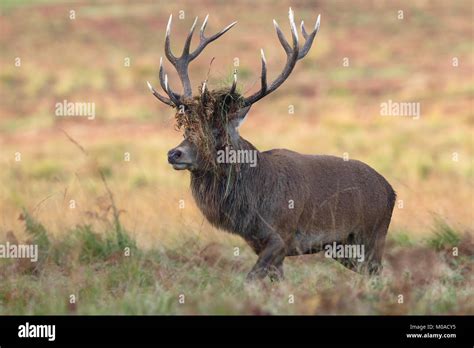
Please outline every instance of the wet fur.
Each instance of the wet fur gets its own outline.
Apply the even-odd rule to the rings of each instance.
[[[364,163],[353,160],[345,161],[334,156],[314,155],[303,155],[289,150],[280,149],[257,153],[257,167],[246,165],[224,165],[223,175],[208,171],[193,171],[191,175],[191,188],[198,207],[213,225],[243,237],[259,256],[259,260],[250,274],[250,278],[262,278],[268,274],[277,278],[283,276],[282,265],[284,257],[319,252],[326,244],[334,242],[365,245],[366,256],[363,264],[357,264],[349,260],[338,260],[345,266],[353,270],[376,273],[380,270],[385,238],[391,218],[396,196],[391,186],[381,175]],[[233,148],[255,150],[254,146],[240,136]],[[290,200],[294,201],[294,208],[290,210]]]

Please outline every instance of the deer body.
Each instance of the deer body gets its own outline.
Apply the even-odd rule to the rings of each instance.
[[[200,31],[200,43],[194,51],[190,50],[192,36],[197,22],[196,18],[187,37],[181,57],[174,57],[170,47],[170,32],[172,15],[169,20],[165,40],[165,52],[168,59],[176,69],[183,85],[183,95],[174,92],[169,85],[161,59],[159,72],[160,84],[168,96],[162,96],[148,83],[151,92],[160,101],[177,109],[176,116],[178,127],[184,130],[184,141],[168,152],[168,162],[177,170],[189,170],[191,174],[191,189],[198,206],[208,220],[215,226],[243,237],[258,255],[258,261],[248,275],[248,279],[261,279],[267,276],[278,279],[283,276],[283,261],[285,257],[318,252],[327,246],[336,243],[344,245],[362,245],[366,255],[357,262],[349,257],[336,259],[351,270],[374,272],[380,271],[385,238],[390,221],[395,199],[395,192],[384,178],[366,164],[353,160],[346,161],[333,156],[315,155],[305,155],[282,149],[259,152],[251,143],[240,137],[238,129],[253,104],[274,91],[288,78],[298,61],[306,56],[319,29],[319,16],[312,31],[308,33],[301,21],[301,32],[305,41],[301,48],[293,12],[290,7],[289,17],[292,40],[290,45],[275,20],[274,25],[280,42],[287,56],[285,67],[272,83],[268,84],[265,54],[261,50],[261,89],[248,97],[244,97],[237,92],[237,71],[231,88],[217,91],[208,91],[207,80],[202,83],[199,96],[193,96],[187,69],[190,62],[198,56],[207,45],[221,36],[234,26],[235,22],[210,37],[204,35],[208,17],[204,21]],[[222,149],[234,151],[256,151],[257,163],[221,163],[218,154]]]
[[[396,194],[386,180],[374,170],[362,162],[352,160],[346,161],[338,157],[319,155],[303,155],[289,150],[279,149],[258,153],[258,165],[253,168],[249,166],[230,171],[230,175],[219,176],[211,173],[191,172],[191,187],[196,203],[205,216],[214,226],[239,235],[260,255],[266,249],[271,249],[271,255],[261,266],[277,277],[281,276],[281,267],[284,257],[319,252],[325,245],[333,243],[364,243],[368,265],[359,265],[342,259],[342,263],[352,269],[367,266],[367,270],[374,272],[379,270],[385,236],[390,221]],[[254,149],[251,144],[242,139],[245,148]],[[259,277],[257,270],[253,276]]]

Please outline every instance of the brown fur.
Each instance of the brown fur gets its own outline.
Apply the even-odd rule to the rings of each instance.
[[[304,155],[288,150],[278,149],[257,153],[257,167],[252,167],[247,164],[215,164],[222,170],[214,171],[205,166],[191,172],[191,189],[198,206],[208,220],[216,227],[241,235],[259,256],[258,262],[249,274],[249,278],[262,278],[268,275],[277,279],[283,275],[282,265],[284,257],[319,252],[327,244],[336,243],[365,244],[365,260],[362,264],[346,259],[337,260],[350,269],[375,273],[380,270],[385,238],[391,217],[396,195],[389,183],[377,172],[364,163],[354,160],[345,161],[338,157],[319,155]],[[228,123],[217,125],[220,113],[211,113],[211,117],[199,118],[200,126],[211,130],[217,127],[226,128]],[[238,135],[230,141],[234,149],[257,150],[254,146]],[[229,132],[219,136],[205,135],[212,138],[212,144],[227,144],[221,137],[229,138]],[[200,157],[213,157],[218,146],[203,155],[203,147],[198,152]],[[185,128],[185,132],[195,134],[195,129]]]

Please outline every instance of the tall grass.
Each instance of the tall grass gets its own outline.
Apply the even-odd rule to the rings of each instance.
[[[390,239],[393,243],[388,243],[382,276],[369,278],[347,270],[338,264],[316,255],[288,259],[285,263],[286,279],[279,283],[263,282],[245,285],[244,276],[255,260],[246,256],[236,257],[226,251],[226,245],[213,243],[202,246],[194,241],[183,241],[181,248],[140,249],[124,226],[97,231],[89,225],[79,225],[55,238],[49,235],[46,227],[24,209],[23,221],[31,243],[38,243],[43,256],[34,269],[19,266],[20,261],[2,261],[0,289],[0,314],[61,314],[72,313],[95,314],[296,314],[350,313],[355,314],[419,314],[474,313],[471,299],[474,295],[473,289],[467,286],[473,277],[466,270],[472,262],[472,248],[454,228],[444,221],[430,239],[407,243],[404,237]],[[462,251],[455,263],[450,261],[449,254],[438,254],[438,248],[455,245]],[[398,303],[399,294],[404,295],[404,303]],[[76,302],[70,303],[71,294],[76,295]],[[290,295],[296,300],[289,302]]]

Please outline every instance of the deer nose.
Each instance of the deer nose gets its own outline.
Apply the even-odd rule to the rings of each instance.
[[[168,162],[171,164],[175,163],[175,161],[181,157],[182,153],[180,150],[176,149],[173,149],[168,152]]]

